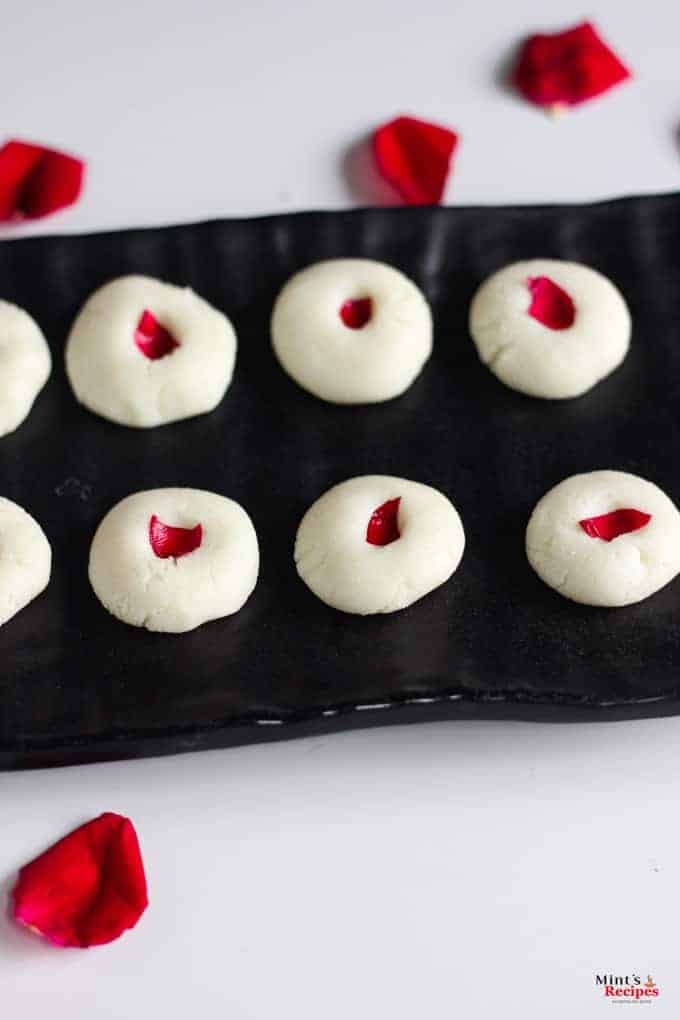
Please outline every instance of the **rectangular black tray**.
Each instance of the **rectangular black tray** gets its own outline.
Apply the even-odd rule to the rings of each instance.
[[[680,704],[680,580],[640,605],[614,611],[580,607],[555,595],[536,578],[525,561],[522,536],[531,507],[549,487],[572,473],[599,468],[625,469],[651,479],[680,502],[680,195],[665,195],[582,206],[387,209],[291,215],[94,235],[11,240],[0,243],[0,295],[33,313],[51,341],[54,373],[28,420],[16,433],[0,440],[0,493],[24,505],[42,523],[54,548],[53,578],[47,592],[0,630],[0,767],[15,768],[192,750],[383,723],[465,717],[562,720],[615,719],[676,713]],[[232,317],[240,340],[235,380],[216,413],[147,432],[119,427],[93,416],[75,402],[64,375],[63,346],[71,321],[88,294],[107,279],[134,271],[192,287]],[[263,566],[255,594],[240,614],[180,636],[151,634],[119,623],[102,610],[87,580],[88,547],[98,520],[118,499],[139,489],[169,485],[201,487],[227,494],[246,506],[259,534]],[[335,256],[367,256],[399,266],[424,289],[435,310],[435,351],[420,380],[401,398],[383,405],[346,409],[319,402],[293,385],[271,354],[268,326],[274,295],[292,272],[313,261]],[[465,557],[453,580],[403,613],[364,619],[334,612],[315,599],[297,577],[291,555],[295,530],[306,507],[332,483],[363,473],[389,473],[430,483],[452,497],[468,533]],[[611,277],[629,300],[634,320],[632,349],[621,369],[583,398],[567,402],[535,401],[505,389],[478,361],[465,324],[470,297],[484,275],[508,262],[538,255],[587,262]]]

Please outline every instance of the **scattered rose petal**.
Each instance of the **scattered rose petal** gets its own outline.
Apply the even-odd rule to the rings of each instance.
[[[134,336],[135,344],[144,355],[151,360],[161,359],[180,345],[174,338],[171,333],[158,322],[153,313],[146,309],[142,314],[137,325]]]
[[[148,904],[146,881],[137,835],[130,820],[114,813],[105,813],[72,832],[34,860],[22,868],[13,891],[13,917],[58,946],[86,947],[108,943],[116,939],[126,930],[134,927]]]
[[[449,170],[451,158],[458,141],[458,135],[446,128],[411,117],[401,116],[378,128],[373,135],[373,149],[378,168],[382,175],[398,192],[408,205],[438,204],[442,199]]]
[[[518,62],[513,72],[513,83],[527,99],[540,106],[554,108],[578,105],[605,92],[617,84],[631,77],[631,73],[600,37],[591,22],[584,22],[568,30],[553,34],[539,34],[529,37],[522,46]]]
[[[385,502],[373,512],[369,521],[366,534],[366,542],[375,545],[384,546],[398,539],[400,535],[398,524],[398,516],[400,497]]]
[[[368,323],[372,315],[372,302],[371,298],[362,298],[354,300],[348,300],[344,302],[340,309],[340,316],[345,326],[352,329],[361,329]]]
[[[76,202],[81,192],[85,166],[84,162],[74,157],[42,146],[11,139],[0,148],[0,221],[41,218]]]
[[[580,520],[579,523],[582,529],[592,538],[598,538],[609,542],[621,535],[636,531],[645,526],[651,519],[651,515],[633,508],[622,508],[600,516]]]
[[[548,277],[543,276],[528,279],[527,283],[532,299],[527,313],[548,328],[555,330],[563,330],[572,326],[575,318],[576,312],[573,301],[567,292]]]
[[[170,558],[178,558],[192,552],[202,544],[202,526],[199,522],[194,528],[188,528],[169,526],[163,522],[154,514],[149,521],[149,540],[154,553],[159,558],[163,559]]]

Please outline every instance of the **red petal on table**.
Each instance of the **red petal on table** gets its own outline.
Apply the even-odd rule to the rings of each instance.
[[[12,140],[0,148],[0,220],[11,220],[43,217],[74,203],[79,197],[82,187],[85,165],[81,160],[63,153],[38,145]]]
[[[146,880],[136,832],[130,820],[114,813],[105,813],[72,832],[22,869],[13,892],[13,917],[59,946],[86,947],[108,943],[116,939],[126,930],[134,927],[148,904]]]
[[[527,279],[527,285],[532,297],[531,303],[528,309],[528,314],[552,330],[562,330],[571,327],[574,321],[576,313],[574,303],[569,294],[548,277],[537,277]]]
[[[414,118],[401,116],[378,128],[373,135],[373,148],[377,165],[382,175],[399,193],[408,205],[435,204],[441,202],[449,170],[450,162],[459,137],[449,129]]]
[[[609,542],[623,534],[633,532],[642,528],[650,521],[652,515],[632,508],[622,508],[600,516],[579,520],[580,527],[592,538],[598,538]]]
[[[202,527],[200,523],[192,528],[173,527],[165,524],[154,514],[149,521],[149,540],[154,554],[159,558],[178,558],[192,552],[202,544]]]
[[[157,360],[167,355],[180,345],[168,330],[160,324],[152,313],[147,308],[142,314],[137,325],[134,335],[135,344],[144,355],[151,360]]]
[[[376,509],[372,514],[367,527],[366,540],[369,544],[384,546],[396,540],[401,536],[398,526],[398,516],[400,497],[392,500],[387,501]]]
[[[517,88],[528,100],[543,107],[576,105],[601,94],[617,84],[631,77],[631,73],[600,37],[591,22],[584,22],[571,29],[550,35],[539,34],[531,36],[524,42],[512,78]]]
[[[368,323],[372,315],[372,302],[371,298],[362,298],[358,299],[345,301],[340,309],[340,316],[345,326],[352,329],[361,329]]]

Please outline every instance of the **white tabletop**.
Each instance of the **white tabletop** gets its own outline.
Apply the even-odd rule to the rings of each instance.
[[[653,975],[662,990],[650,1011],[677,1017],[680,999],[675,918],[680,890],[677,796],[680,786],[680,719],[629,723],[556,726],[503,723],[440,724],[386,729],[198,755],[0,776],[0,893],[10,890],[18,867],[67,830],[105,809],[125,813],[137,824],[148,870],[151,906],[137,929],[112,946],[87,952],[55,950],[0,918],[0,1016],[25,1020],[136,1020],[141,1017],[317,1020],[512,1017],[596,1017],[611,1006],[595,983],[596,973]],[[30,0],[6,10],[0,42],[4,134],[54,143],[89,158],[87,193],[77,207],[46,222],[2,234],[77,231],[316,207],[344,208],[366,199],[347,184],[348,153],[375,124],[403,110],[451,124],[463,136],[447,200],[451,203],[572,200],[675,189],[680,183],[677,3],[590,0],[588,13],[637,72],[637,81],[554,123],[503,89],[498,78],[514,42],[530,29],[563,27],[582,13],[556,0],[418,0],[343,0],[186,2],[151,0],[107,5],[70,0],[51,5]]]

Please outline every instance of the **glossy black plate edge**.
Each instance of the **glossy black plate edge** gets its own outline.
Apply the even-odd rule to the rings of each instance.
[[[360,217],[373,212],[397,216],[419,215],[424,210],[463,211],[467,213],[500,209],[507,213],[530,211],[534,213],[551,212],[572,208],[576,210],[585,210],[643,201],[672,200],[680,198],[680,189],[676,191],[630,193],[586,201],[579,201],[531,203],[479,203],[444,205],[400,206],[402,205],[340,207],[336,208],[323,207],[241,216],[212,217],[207,219],[185,221],[178,223],[158,223],[135,227],[127,227],[75,232],[56,232],[43,235],[15,236],[9,231],[0,237],[0,244],[29,245],[55,241],[73,241],[90,238],[114,238],[160,231],[167,232],[222,225],[231,225],[311,218],[329,215],[355,216]]]
[[[396,701],[379,705],[355,705],[329,710],[312,718],[290,720],[264,719],[248,722],[221,722],[208,729],[188,729],[184,731],[134,734],[134,746],[129,745],[129,734],[123,733],[71,741],[64,745],[31,743],[20,749],[0,749],[0,771],[35,769],[127,760],[237,747],[283,740],[325,736],[346,731],[396,725],[453,721],[483,721],[567,724],[574,723],[619,722],[673,716],[680,712],[680,700],[676,697],[656,697],[612,703],[566,701],[562,695],[538,697],[516,691],[510,698],[472,698],[464,695]]]

